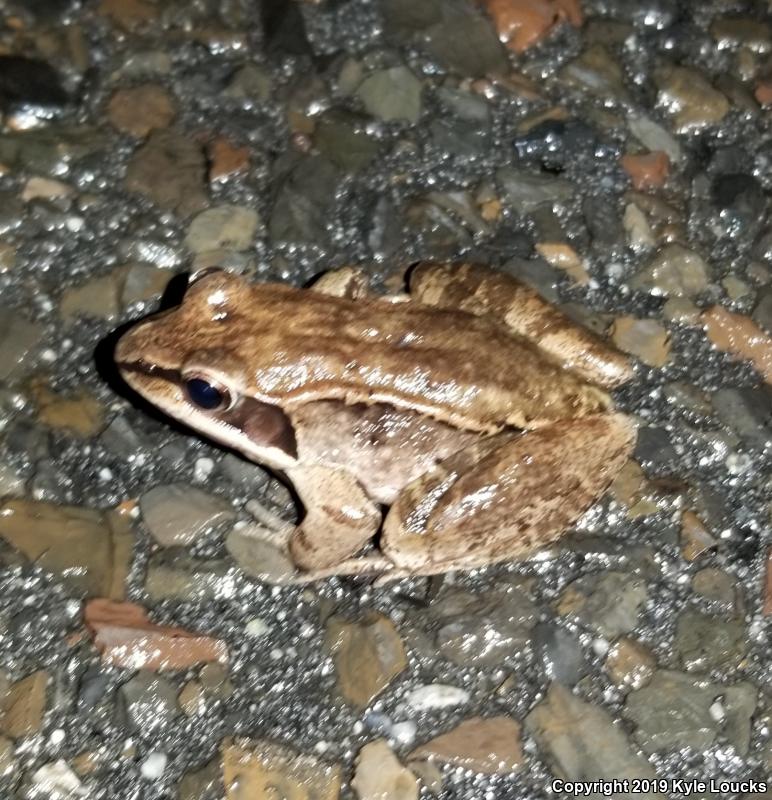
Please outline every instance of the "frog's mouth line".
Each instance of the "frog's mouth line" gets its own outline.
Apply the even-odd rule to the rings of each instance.
[[[140,360],[130,362],[118,361],[117,365],[122,372],[133,373],[164,380],[177,384],[182,383],[182,376],[179,370],[160,367],[156,365]]]

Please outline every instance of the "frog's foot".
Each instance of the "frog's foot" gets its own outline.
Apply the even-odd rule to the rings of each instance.
[[[604,491],[631,454],[637,434],[632,420],[620,414],[603,414],[563,421],[518,435],[506,433],[484,439],[455,454],[403,490],[385,520],[381,542],[382,553],[395,565],[395,571],[406,571],[412,574],[429,574],[476,567],[528,557],[562,535]]]
[[[368,276],[361,268],[350,266],[345,266],[322,274],[310,287],[314,291],[333,296],[351,299],[360,299],[368,296],[370,289]]]
[[[477,264],[444,265],[423,262],[414,268],[410,276],[410,296],[422,304],[439,308],[463,310],[476,316],[490,316],[513,333],[526,338],[554,360],[589,383],[611,389],[629,380],[634,375],[629,359],[592,332],[577,324],[530,288],[508,275]]]

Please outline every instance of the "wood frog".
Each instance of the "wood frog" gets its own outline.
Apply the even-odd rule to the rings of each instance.
[[[121,337],[115,359],[127,383],[164,412],[210,438],[277,472],[293,486],[306,513],[298,526],[279,525],[264,534],[296,567],[293,580],[306,581],[332,575],[381,574],[387,578],[467,569],[528,556],[558,538],[600,496],[632,452],[636,435],[632,420],[612,410],[608,391],[633,375],[629,360],[510,276],[473,264],[444,265],[422,262],[409,272],[409,295],[372,295],[362,272],[351,267],[328,273],[307,290],[276,283],[256,284],[219,269],[193,279],[180,306],[143,320]]]

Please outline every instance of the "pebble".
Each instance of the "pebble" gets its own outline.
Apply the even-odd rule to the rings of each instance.
[[[27,180],[21,193],[21,199],[25,202],[41,199],[46,200],[53,200],[70,197],[74,192],[73,188],[67,184],[60,181],[49,178],[34,176]]]
[[[756,690],[747,683],[736,684],[732,686],[696,680],[693,675],[671,670],[657,670],[648,685],[629,694],[623,710],[625,715],[635,726],[634,736],[645,752],[651,754],[687,747],[698,753],[710,748],[717,739],[722,724],[710,712],[716,697],[723,696],[725,709],[724,726],[726,731],[741,749],[749,734],[751,713],[748,709],[747,699],[750,694],[755,695]]]
[[[639,319],[627,316],[616,318],[612,327],[612,340],[619,349],[635,356],[649,366],[657,368],[664,366],[668,359],[670,351],[669,335],[667,330],[658,322],[652,319]]]
[[[31,394],[38,408],[38,420],[44,425],[56,430],[60,430],[79,438],[86,438],[94,436],[101,432],[105,426],[105,409],[97,399],[84,389],[71,395],[64,395],[54,392],[43,382],[34,381],[31,385]]]
[[[650,679],[657,665],[656,658],[649,648],[634,639],[627,637],[621,637],[610,648],[605,661],[604,667],[610,678],[618,687],[626,689],[638,689],[645,685]]]
[[[348,172],[356,172],[367,167],[375,157],[379,149],[379,144],[376,139],[370,136],[365,129],[365,118],[339,111],[325,113],[320,119],[315,129],[314,143],[319,152],[341,169]]]
[[[190,251],[197,254],[217,249],[244,250],[249,247],[260,222],[259,215],[255,210],[233,205],[218,205],[203,211],[193,219],[189,227],[185,242]]]
[[[664,127],[650,118],[642,115],[632,114],[627,116],[627,123],[631,132],[642,145],[652,152],[664,152],[672,163],[677,164],[683,160],[683,150],[677,139]]]
[[[127,167],[125,183],[127,189],[145,196],[162,209],[186,217],[204,208],[207,202],[205,190],[206,162],[202,148],[189,138],[170,130],[160,130],[151,132],[146,142],[133,154]]]
[[[522,767],[524,759],[521,741],[521,729],[519,723],[509,717],[500,715],[486,718],[474,717],[465,720],[451,730],[436,737],[414,749],[409,756],[409,760],[428,759],[466,770],[489,775],[510,773],[518,770]]]
[[[150,621],[146,610],[138,604],[96,599],[88,602],[84,609],[84,620],[93,637],[95,647],[100,653],[104,662],[127,669],[165,670],[182,669],[198,664],[215,661],[226,662],[229,656],[226,642],[206,636],[197,635],[178,627],[156,624]]]
[[[558,613],[562,616],[568,616],[585,625],[608,639],[627,633],[636,627],[642,607],[648,598],[648,593],[645,582],[640,578],[619,571],[608,571],[582,577],[570,583],[561,594],[557,607]]]
[[[253,102],[265,102],[271,97],[271,75],[264,66],[254,63],[247,63],[234,73],[224,91],[226,97]]]
[[[118,27],[128,32],[133,32],[147,28],[155,23],[160,13],[160,9],[148,0],[100,0],[97,10],[99,14],[108,18]]]
[[[152,781],[158,781],[162,776],[166,768],[168,760],[168,756],[164,753],[160,752],[151,752],[140,765],[140,774],[145,780]]]
[[[366,744],[359,752],[351,785],[360,800],[417,800],[419,793],[418,781],[411,771],[403,767],[390,748],[385,740],[381,739]]]
[[[119,131],[144,139],[152,130],[168,128],[176,115],[176,105],[168,92],[159,84],[145,84],[134,87],[119,89],[110,98],[107,109],[107,114],[110,121]]]
[[[734,580],[727,572],[714,567],[706,567],[693,574],[691,585],[694,592],[708,600],[723,606],[727,611],[734,608],[738,590]]]
[[[39,670],[11,684],[2,700],[2,714],[0,718],[0,731],[12,739],[17,739],[35,734],[40,731],[46,706],[47,687],[50,677],[46,671]]]
[[[179,800],[222,800],[222,785],[221,770],[219,759],[215,758],[199,769],[188,772],[179,781],[178,788]]]
[[[236,514],[225,498],[212,495],[200,489],[182,484],[169,484],[155,487],[141,496],[139,502],[142,518],[150,533],[158,544],[164,547],[187,546],[198,540],[208,531],[220,524],[232,519]]]
[[[578,0],[483,0],[484,5],[494,22],[500,40],[516,53],[520,53],[534,46],[547,36],[557,24],[565,20],[576,28],[583,24],[583,16],[581,6]]]
[[[72,590],[92,596],[106,596],[118,599],[123,598],[134,542],[133,534],[114,516],[107,516],[91,509],[18,499],[6,501],[0,508],[0,537],[20,551],[25,557],[38,566],[55,574]]]
[[[30,774],[29,791],[33,798],[45,798],[45,800],[76,800],[76,798],[88,798],[90,793],[83,785],[76,774],[63,759],[45,764]]]
[[[566,204],[575,193],[576,187],[568,181],[543,173],[538,174],[511,167],[501,167],[496,172],[496,179],[502,194],[502,200],[519,214],[528,214],[542,204]]]
[[[763,590],[762,605],[762,611],[763,615],[768,616],[772,615],[772,548],[770,548],[767,553],[765,574]]]
[[[42,326],[32,322],[19,312],[5,308],[0,308],[0,381],[12,381],[23,375],[43,337],[44,332]]]
[[[218,136],[208,145],[209,167],[209,183],[228,181],[232,176],[247,172],[250,166],[250,148],[246,146],[237,146],[224,136]]]
[[[642,154],[627,154],[622,157],[621,164],[630,177],[633,187],[639,191],[660,188],[666,183],[670,170],[670,160],[666,153],[661,150]]]
[[[398,66],[372,73],[359,86],[356,93],[368,113],[384,121],[402,120],[413,124],[417,122],[421,114],[421,104],[422,84],[407,67]]]
[[[470,698],[469,693],[464,689],[450,685],[435,683],[434,684],[422,685],[410,690],[405,697],[406,704],[415,711],[425,711],[438,708],[449,708],[466,704]]]
[[[249,525],[237,524],[227,535],[224,542],[226,549],[242,571],[251,577],[273,584],[279,584],[291,581],[297,575],[295,566],[285,549],[278,547],[274,536],[260,525]]]
[[[589,672],[590,668],[582,651],[581,644],[575,635],[551,623],[539,623],[533,630],[533,648],[537,658],[541,664],[546,678],[551,681],[556,681],[566,686],[573,686]]]
[[[156,602],[166,599],[174,599],[189,602],[201,602],[233,596],[234,588],[229,561],[219,558],[197,559],[176,548],[169,548],[151,556],[148,562],[144,586],[151,601]]]
[[[772,29],[767,21],[748,18],[727,16],[715,18],[710,26],[710,33],[716,41],[719,50],[724,50],[731,47],[741,47],[746,48],[755,53],[764,54],[769,53],[772,48]]]
[[[275,794],[278,786],[285,797],[301,800],[337,800],[341,786],[341,770],[339,766],[325,763],[313,756],[297,752],[283,745],[265,740],[239,739],[225,739],[222,748],[222,777],[227,800],[245,800],[249,798],[269,798]]]
[[[371,613],[358,622],[350,622],[339,617],[331,617],[326,626],[325,647],[331,655],[334,663],[338,691],[347,702],[363,710],[407,667],[407,658],[404,646],[397,630],[391,620],[381,614]]]
[[[720,306],[712,306],[700,315],[700,320],[710,341],[719,349],[739,358],[749,360],[767,384],[772,384],[772,338],[758,327],[749,317],[731,312]]]
[[[621,728],[615,724],[608,712],[575,696],[567,689],[557,684],[552,684],[543,700],[538,703],[525,719],[525,729],[535,740],[539,750],[555,774],[568,780],[630,778],[654,778],[654,771],[645,758],[638,755]]]
[[[549,264],[565,272],[573,282],[579,285],[588,285],[590,278],[585,263],[574,249],[569,244],[555,243],[536,243],[535,249]]]
[[[696,131],[719,122],[726,116],[731,107],[725,96],[714,88],[701,72],[694,68],[678,66],[668,66],[656,70],[654,74],[655,81],[659,90],[658,103],[672,114],[678,134]]]
[[[747,648],[747,630],[741,619],[727,619],[707,614],[688,608],[680,614],[676,623],[676,632],[673,648],[675,654],[686,671],[693,672],[708,672],[712,670],[729,670],[738,666],[746,654]]]
[[[560,76],[566,83],[603,98],[625,101],[628,97],[624,82],[624,74],[618,61],[603,44],[593,44],[583,50],[578,57],[568,63],[560,72]]]
[[[531,629],[537,618],[537,609],[525,592],[516,587],[511,587],[507,590],[476,594],[457,589],[453,589],[438,597],[428,610],[427,621],[435,631],[434,640],[436,649],[446,658],[456,664],[490,667],[501,664],[515,652],[521,651],[529,641]]]
[[[14,750],[15,750],[13,742],[8,738],[0,736],[0,780],[6,780],[14,774],[18,768],[16,764]]]
[[[679,244],[672,243],[664,246],[634,278],[631,283],[632,288],[647,291],[654,295],[669,297],[673,296],[693,298],[706,289],[709,283],[709,266],[698,253]]]
[[[628,203],[625,207],[623,219],[623,226],[628,235],[628,245],[635,250],[644,251],[649,249],[655,246],[656,242],[653,232],[645,215],[635,203]]]
[[[147,670],[141,670],[119,688],[119,695],[121,706],[126,722],[131,729],[143,736],[154,735],[169,727],[179,715],[179,708],[176,701],[177,692],[173,684],[165,678]]]

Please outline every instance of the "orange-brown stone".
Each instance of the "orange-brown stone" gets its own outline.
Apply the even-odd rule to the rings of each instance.
[[[767,106],[772,105],[772,80],[762,80],[757,83],[754,92],[754,96],[761,106]]]
[[[228,658],[227,646],[224,641],[205,636],[199,636],[179,627],[158,625],[149,620],[145,609],[137,604],[126,602],[115,602],[101,598],[88,601],[84,609],[84,620],[104,661],[124,668],[157,670],[168,669],[183,669],[193,665],[214,661],[226,662]]]
[[[564,20],[579,28],[583,22],[583,14],[579,0],[482,0],[496,27],[500,40],[517,53],[522,52],[535,45],[550,33],[555,26]]]
[[[639,154],[627,154],[622,157],[621,164],[630,177],[633,187],[638,191],[661,187],[667,179],[670,169],[670,161],[666,153],[662,151],[654,151],[649,153]]]
[[[250,151],[248,147],[240,147],[232,143],[224,137],[218,137],[209,144],[208,153],[210,162],[209,171],[209,178],[210,182],[220,181],[247,170],[250,162]]]
[[[701,314],[700,319],[711,342],[718,348],[742,359],[749,360],[758,371],[766,383],[772,384],[772,338],[755,324],[749,317],[731,312],[720,306],[713,306]]]

